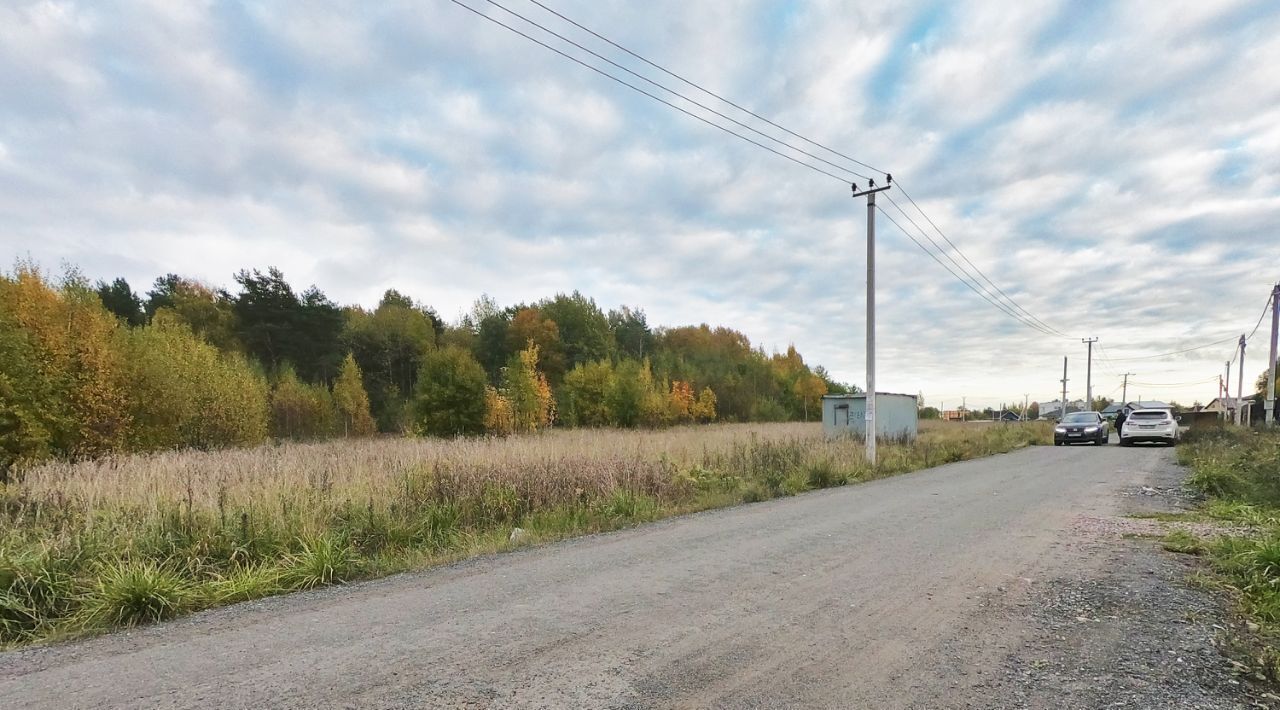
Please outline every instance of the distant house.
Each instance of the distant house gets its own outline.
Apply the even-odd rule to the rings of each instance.
[[[996,419],[1000,421],[1020,421],[1021,417],[1018,413],[1008,410],[1004,410],[997,415]]]
[[[945,421],[961,421],[965,420],[967,411],[963,409],[958,409],[956,410],[944,410],[941,414],[941,419]]]
[[[1049,402],[1040,404],[1040,419],[1056,419],[1060,417],[1062,413],[1062,400],[1054,400]],[[1067,401],[1067,413],[1073,412],[1086,411],[1086,406],[1084,400]]]
[[[1113,403],[1102,410],[1101,413],[1105,418],[1114,420],[1118,414],[1126,406],[1122,403]]]
[[[1218,413],[1220,414],[1232,411],[1237,408],[1236,399],[1233,397],[1226,398],[1220,397],[1213,400],[1202,408],[1201,411]]]
[[[1171,405],[1167,403],[1159,401],[1134,401],[1126,403],[1123,407],[1127,414],[1137,409],[1172,409]]]

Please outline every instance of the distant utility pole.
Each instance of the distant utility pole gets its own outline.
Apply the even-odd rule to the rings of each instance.
[[[1230,377],[1231,361],[1226,361],[1226,371],[1223,388],[1223,393],[1224,421],[1230,421],[1230,414],[1228,404],[1230,397],[1229,385]]]
[[[1086,380],[1086,411],[1093,411],[1094,407],[1092,395],[1091,368],[1092,344],[1099,339],[1095,337],[1080,340],[1088,345],[1087,371]]]
[[[1240,365],[1237,369],[1238,379],[1237,395],[1236,424],[1239,425],[1243,424],[1244,418],[1244,402],[1242,394],[1243,386],[1243,380],[1244,362],[1246,343],[1246,336],[1242,333],[1238,341]]]
[[[1280,282],[1273,287],[1271,298],[1272,311],[1271,334],[1268,363],[1266,391],[1263,398],[1264,408],[1264,421],[1267,427],[1275,427],[1277,422],[1276,409],[1277,400],[1276,393],[1276,376],[1278,353],[1278,336],[1280,336]]]
[[[1029,393],[1024,394],[1024,406],[1022,412],[1021,420],[1026,422],[1029,406]]]
[[[1122,402],[1121,400],[1122,407],[1127,404],[1127,383],[1128,377],[1132,376],[1136,373],[1123,373],[1122,396]]]
[[[1064,356],[1063,377],[1061,381],[1062,385],[1062,391],[1061,412],[1063,419],[1067,413],[1067,384],[1068,380],[1067,375],[1067,366],[1068,360],[1067,356]]]
[[[866,287],[867,291],[866,304],[866,369],[867,391],[865,402],[865,452],[868,463],[874,467],[876,463],[876,448],[877,432],[876,428],[875,343],[875,194],[891,189],[892,175],[886,175],[886,186],[876,188],[874,179],[869,180],[868,190],[859,191],[856,183],[851,183],[852,195],[855,198],[866,195],[867,199],[867,257],[866,266],[867,272]]]

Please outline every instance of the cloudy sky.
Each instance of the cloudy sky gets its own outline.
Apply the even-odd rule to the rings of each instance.
[[[865,205],[841,181],[793,163],[614,83],[449,2],[10,2],[0,3],[0,247],[9,259],[32,257],[50,269],[74,263],[92,278],[126,277],[141,291],[159,274],[172,271],[226,286],[239,268],[279,266],[298,287],[316,283],[338,302],[372,303],[391,285],[454,317],[485,291],[506,304],[579,289],[607,307],[641,305],[654,325],[725,324],[772,350],[792,344],[843,381],[864,382]],[[1220,374],[1234,347],[1228,342],[1167,358],[1149,358],[1250,332],[1280,271],[1280,7],[1272,0],[1008,0],[1004,2],[850,2],[543,0],[551,8],[781,125],[894,175],[948,238],[1010,298],[1068,338],[1030,330],[982,300],[882,217],[878,229],[880,389],[924,394],[931,405],[1053,399],[1064,354],[1071,357],[1071,396],[1084,395],[1084,336],[1101,337],[1094,364],[1095,394],[1119,396],[1120,372],[1134,372],[1130,397],[1211,400]],[[502,4],[778,139],[800,141],[668,78],[523,0]],[[672,102],[848,180],[846,174],[664,94]],[[1245,357],[1249,380],[1263,370],[1268,326],[1264,322]],[[462,1],[533,35],[540,32],[483,0]],[[939,244],[943,239],[896,191],[890,193]],[[823,158],[868,173],[832,154]]]

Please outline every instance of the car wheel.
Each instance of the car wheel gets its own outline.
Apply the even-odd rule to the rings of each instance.
[[[1123,447],[1128,447],[1133,443],[1125,439],[1121,438],[1119,444]]]
[[[1108,443],[1108,438],[1104,437],[1103,438],[1099,438],[1096,442],[1096,444],[1100,446],[1105,445]]]

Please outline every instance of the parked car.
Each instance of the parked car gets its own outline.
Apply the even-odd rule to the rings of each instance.
[[[1119,434],[1121,446],[1128,446],[1140,442],[1160,442],[1172,445],[1180,440],[1180,428],[1177,420],[1171,409],[1138,409],[1131,412],[1125,421]]]
[[[1082,442],[1088,442],[1098,445],[1108,444],[1110,429],[1109,423],[1097,412],[1073,412],[1066,414],[1062,421],[1055,426],[1054,435],[1054,445],[1063,445]]]

